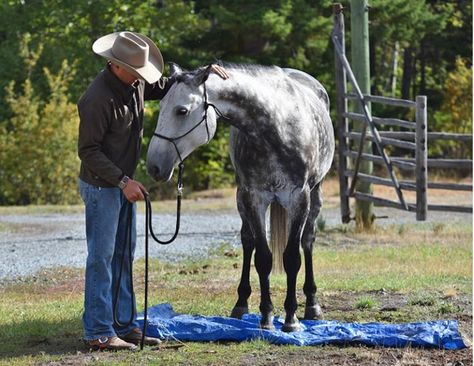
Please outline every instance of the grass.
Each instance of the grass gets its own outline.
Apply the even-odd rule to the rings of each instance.
[[[446,225],[424,223],[379,227],[371,233],[361,233],[349,226],[324,227],[319,233],[313,258],[319,298],[326,318],[343,321],[369,321],[402,322],[453,318],[460,321],[461,328],[472,336],[472,225],[459,223]],[[0,365],[63,364],[125,365],[133,364],[174,365],[297,365],[326,364],[328,358],[339,364],[392,364],[394,359],[402,360],[407,357],[416,364],[450,363],[453,357],[465,357],[459,359],[465,364],[473,360],[470,352],[445,353],[439,350],[392,350],[357,347],[277,347],[261,341],[239,343],[187,343],[181,349],[147,350],[139,353],[88,353],[80,342],[83,293],[83,271],[78,269],[60,268],[17,281],[3,282],[0,287]],[[152,259],[150,278],[150,304],[170,302],[176,312],[207,315],[228,315],[236,300],[236,291],[241,270],[242,252],[231,250],[224,243],[213,252],[212,259],[170,265]],[[272,298],[276,315],[282,315],[286,288],[285,275],[273,275],[271,279]],[[135,267],[135,285],[139,310],[143,301],[143,260],[137,260]],[[259,283],[254,267],[251,273],[252,295],[249,302],[251,312],[258,312],[259,298]],[[298,317],[304,315],[303,268],[298,279]],[[217,202],[209,204],[203,202],[200,208],[209,207],[224,206]]]

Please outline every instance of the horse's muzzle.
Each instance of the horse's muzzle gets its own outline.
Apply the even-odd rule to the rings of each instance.
[[[163,181],[167,182],[168,181],[172,178],[173,172],[174,169],[160,169],[158,166],[154,165],[147,165],[147,171],[150,176],[156,181]]]

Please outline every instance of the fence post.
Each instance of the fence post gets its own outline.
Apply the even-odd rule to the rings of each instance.
[[[369,12],[368,0],[351,0],[350,4],[351,8],[351,63],[353,72],[362,94],[370,94],[370,69],[369,46],[368,10]],[[365,229],[370,229],[373,225],[374,218],[373,209],[374,203],[356,200],[356,224]],[[373,190],[371,183],[363,182],[358,180],[356,183],[356,190],[361,193],[372,194]],[[361,161],[359,172],[372,175],[373,171],[373,164],[369,161]],[[362,132],[367,127],[365,122],[354,122],[353,127],[353,131]],[[367,141],[363,143],[363,153],[372,153],[372,143]],[[359,113],[364,113],[362,105],[356,104],[355,111]],[[370,102],[367,105],[370,111]]]
[[[348,191],[348,178],[345,174],[347,170],[347,159],[344,153],[347,149],[347,141],[346,134],[348,131],[348,123],[347,118],[343,116],[347,111],[347,102],[345,95],[347,91],[346,80],[346,72],[341,63],[335,49],[335,68],[336,90],[336,118],[338,145],[338,168],[340,192],[340,202],[341,218],[343,223],[350,223],[350,211]],[[342,4],[337,3],[333,5],[333,31],[342,49],[343,53],[345,53],[344,17]]]
[[[427,219],[428,198],[427,200],[428,172],[427,160],[428,150],[427,146],[428,140],[428,136],[427,132],[428,128],[427,123],[427,96],[416,96],[416,150],[415,154],[416,164],[416,217],[417,221],[423,221]]]

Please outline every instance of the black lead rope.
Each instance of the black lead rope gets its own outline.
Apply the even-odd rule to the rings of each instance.
[[[162,245],[167,245],[173,242],[176,238],[179,232],[180,224],[181,208],[182,188],[183,190],[182,178],[184,167],[182,160],[179,165],[178,177],[177,192],[176,224],[173,236],[167,240],[161,240],[154,234],[152,223],[152,206],[148,194],[145,194],[146,209],[145,220],[145,263],[144,306],[142,336],[140,343],[140,350],[143,350],[146,330],[147,326],[148,304],[148,283],[149,261],[149,232],[155,241]]]

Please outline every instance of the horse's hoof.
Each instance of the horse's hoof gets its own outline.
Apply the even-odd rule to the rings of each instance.
[[[301,330],[301,327],[299,322],[296,316],[294,315],[290,320],[286,319],[284,325],[283,325],[281,330],[284,332],[290,333],[291,332],[296,332]]]
[[[321,308],[319,304],[315,304],[317,305],[310,306],[306,306],[305,308],[304,319],[308,320],[321,319],[322,317],[322,312]]]
[[[262,316],[262,318],[260,322],[260,328],[263,329],[272,331],[276,329],[275,328],[273,324],[273,316],[269,315],[270,316]]]
[[[244,306],[235,306],[232,311],[231,314],[231,316],[232,318],[241,319],[243,315],[248,313],[248,307]]]

